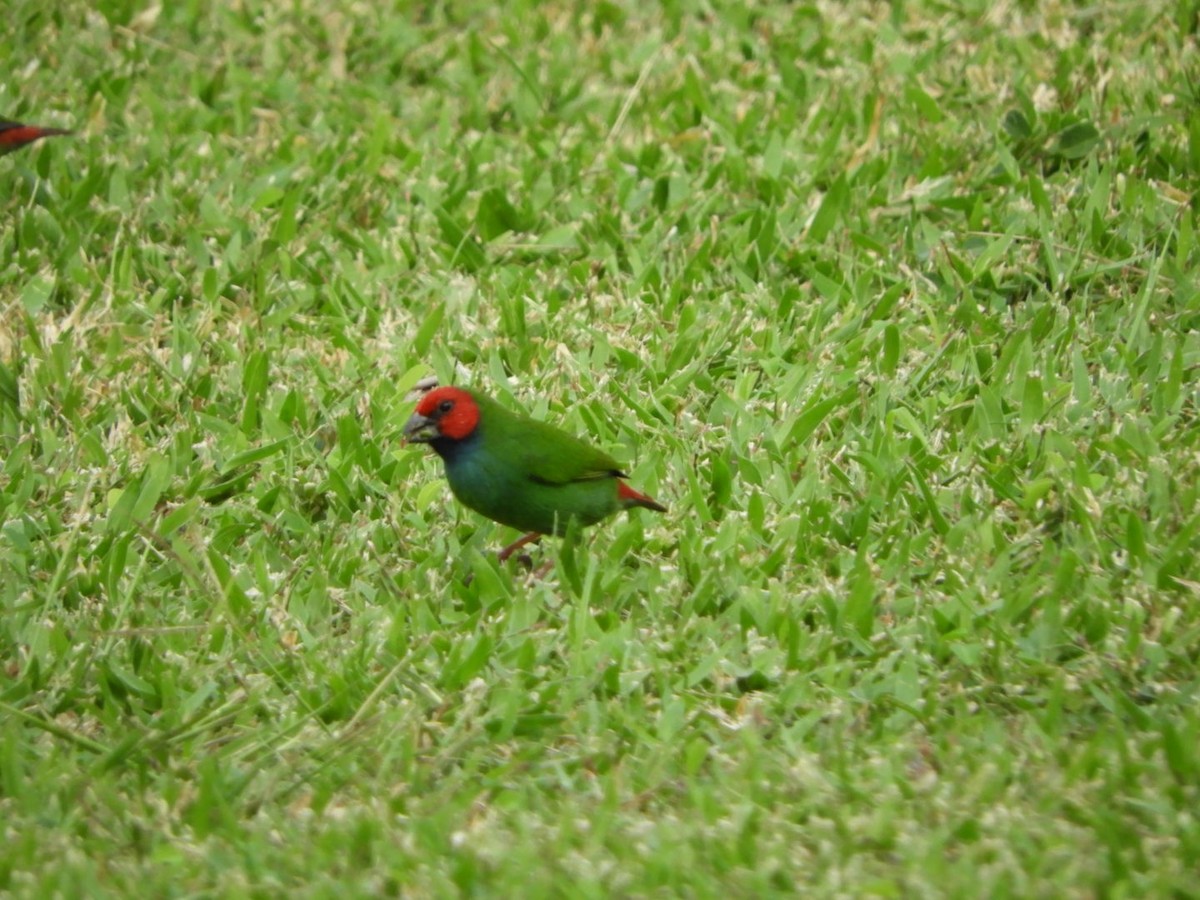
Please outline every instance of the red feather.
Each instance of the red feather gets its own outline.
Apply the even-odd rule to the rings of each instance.
[[[648,496],[633,489],[622,481],[618,481],[617,488],[619,498],[623,507],[627,508],[638,506],[666,513],[666,508]]]
[[[4,120],[0,120],[0,156],[12,152],[28,144],[45,137],[71,134],[68,130],[30,125]]]
[[[433,390],[423,396],[417,405],[416,413],[429,418],[439,407],[447,403],[452,405],[438,418],[438,427],[442,436],[455,440],[460,440],[471,434],[477,426],[480,416],[478,407],[470,394],[456,387],[444,386]]]

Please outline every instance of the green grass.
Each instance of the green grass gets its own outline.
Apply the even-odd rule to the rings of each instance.
[[[147,5],[13,0],[1,21],[0,115],[80,130],[0,161],[0,893],[16,896],[718,895],[1112,897],[1195,896],[1200,842],[1200,489],[1199,101],[1197,3],[943,3],[389,4],[323,2]],[[429,373],[477,386],[610,449],[670,514],[632,513],[595,528],[577,549],[549,540],[534,554],[555,567],[540,583],[494,561],[510,534],[454,504],[435,457],[398,443],[414,383]]]

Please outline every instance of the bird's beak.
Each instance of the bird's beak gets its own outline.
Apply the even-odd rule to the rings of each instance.
[[[434,441],[439,435],[438,426],[436,420],[414,413],[406,423],[403,430],[407,443],[417,443]]]

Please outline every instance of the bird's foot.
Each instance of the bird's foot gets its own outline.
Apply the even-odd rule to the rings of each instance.
[[[541,533],[531,532],[524,535],[516,541],[501,550],[498,555],[498,559],[500,563],[504,563],[514,552],[529,544],[540,540]],[[532,565],[531,561],[525,553],[519,559],[524,560],[529,568]]]

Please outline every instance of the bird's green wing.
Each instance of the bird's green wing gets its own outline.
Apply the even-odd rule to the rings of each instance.
[[[622,474],[619,465],[612,457],[579,439],[544,423],[534,422],[524,443],[523,458],[531,479],[544,484],[560,484],[604,478],[611,478]]]
[[[490,410],[483,418],[488,424],[487,441],[493,444],[494,451],[520,470],[534,482],[557,485],[622,475],[619,464],[610,456],[581,440],[553,426],[509,411],[496,404],[488,404],[501,411]]]

